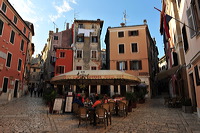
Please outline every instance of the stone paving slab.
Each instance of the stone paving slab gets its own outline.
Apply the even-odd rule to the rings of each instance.
[[[113,116],[112,119],[112,125],[107,126],[105,129],[103,124],[98,124],[95,126],[88,124],[86,128],[86,123],[82,123],[78,128],[78,120],[72,113],[58,114],[48,114],[48,108],[43,102],[41,98],[26,96],[10,102],[6,104],[0,104],[0,133],[23,133],[21,132],[32,133],[200,133],[200,120],[196,114],[186,114],[182,112],[180,108],[170,108],[163,106],[163,98],[157,99],[148,99],[145,104],[138,104],[136,109],[129,113],[127,117]]]

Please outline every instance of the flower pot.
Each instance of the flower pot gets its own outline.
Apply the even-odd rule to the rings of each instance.
[[[139,99],[138,103],[139,101],[139,104],[144,104],[145,103],[145,99]]]
[[[137,107],[137,103],[135,102],[132,103],[132,108],[136,108]]]
[[[193,111],[192,106],[182,106],[182,108],[183,112],[188,113],[193,113]]]

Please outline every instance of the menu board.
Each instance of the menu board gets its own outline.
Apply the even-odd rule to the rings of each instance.
[[[61,111],[62,109],[62,105],[63,99],[61,98],[56,98],[54,103],[53,110],[56,111]]]
[[[66,101],[65,112],[72,112],[72,103],[73,97],[69,96],[70,97],[66,97]]]

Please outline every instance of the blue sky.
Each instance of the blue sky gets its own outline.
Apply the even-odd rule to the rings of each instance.
[[[64,30],[64,26],[66,22],[72,24],[74,18],[82,20],[93,20],[100,19],[104,21],[104,23],[101,38],[102,48],[105,48],[104,39],[106,30],[108,26],[115,27],[119,26],[121,22],[124,22],[123,17],[123,13],[126,9],[127,19],[127,25],[138,25],[143,24],[143,20],[146,19],[150,30],[151,36],[156,38],[157,46],[159,50],[159,58],[163,56],[164,54],[162,38],[159,32],[160,18],[159,20],[160,15],[158,11],[154,9],[154,7],[161,8],[161,1],[159,0],[100,0],[9,0],[12,5],[16,9],[23,19],[32,22],[34,25],[35,31],[35,35],[32,40],[35,45],[35,54],[40,54],[44,46],[47,41],[49,30],[55,31],[55,28],[59,28],[59,32],[60,31]]]

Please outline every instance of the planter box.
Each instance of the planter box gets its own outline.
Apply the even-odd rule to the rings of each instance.
[[[183,112],[188,113],[193,113],[193,111],[192,106],[182,106],[182,108]]]

